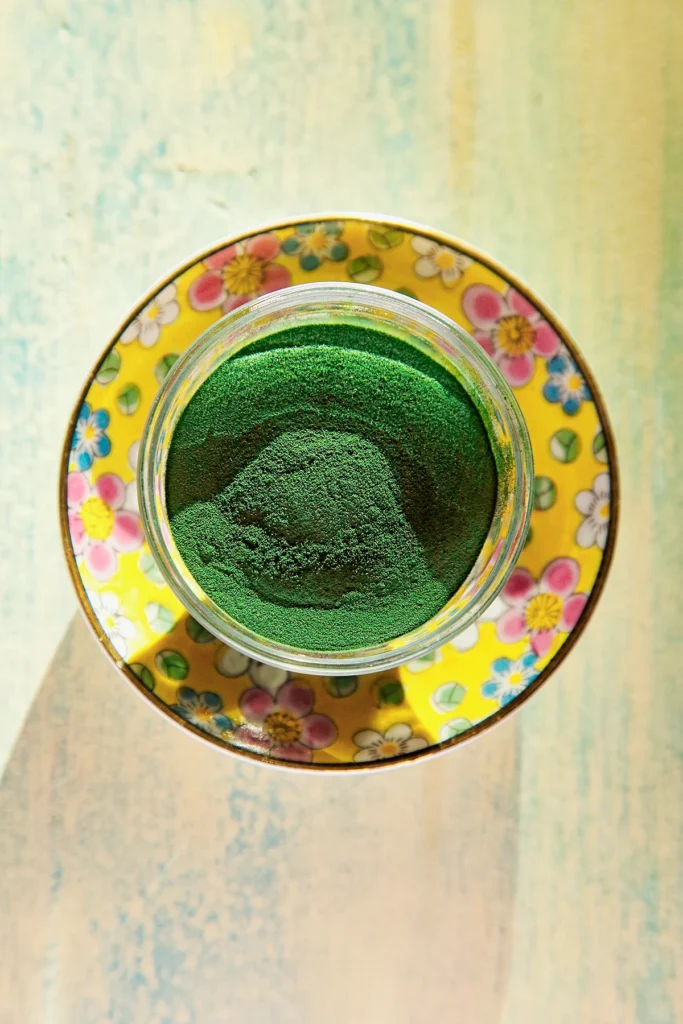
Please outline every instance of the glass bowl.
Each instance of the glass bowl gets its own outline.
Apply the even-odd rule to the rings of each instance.
[[[200,336],[172,368],[155,399],[143,431],[138,464],[139,504],[146,538],[164,579],[189,613],[218,639],[253,658],[299,674],[351,675],[389,669],[422,656],[449,641],[475,621],[495,598],[512,570],[525,541],[532,504],[533,462],[529,432],[515,397],[496,366],[476,341],[447,317],[409,297],[372,286],[332,282],[295,286],[263,296],[233,311]],[[418,628],[377,646],[341,651],[317,651],[288,646],[256,634],[224,611],[204,592],[185,565],[173,539],[166,507],[165,473],[171,437],[179,419],[192,396],[218,366],[248,344],[286,328],[324,322],[350,323],[382,331],[417,348],[452,373],[470,396],[486,425],[498,473],[496,504],[489,532],[476,562],[466,580],[439,612]]]

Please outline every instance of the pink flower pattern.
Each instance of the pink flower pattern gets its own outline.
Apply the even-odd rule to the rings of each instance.
[[[574,628],[586,604],[587,594],[574,592],[579,580],[580,570],[577,561],[569,558],[558,558],[549,563],[544,570],[538,582],[526,568],[515,568],[502,591],[502,599],[509,607],[497,621],[497,634],[500,641],[507,643],[516,643],[526,637],[530,637],[530,646],[537,656],[543,657],[548,651],[557,632],[569,633]]]
[[[253,687],[243,693],[239,706],[246,723],[238,727],[229,737],[231,743],[280,759],[301,762],[312,762],[313,750],[325,748],[334,743],[337,736],[337,729],[333,721],[325,715],[313,713],[314,697],[313,691],[295,680],[291,680],[280,686],[274,696],[261,687]]]
[[[473,335],[499,367],[505,378],[512,387],[520,387],[528,383],[533,375],[536,355],[548,361],[556,354],[560,346],[560,339],[554,330],[527,299],[510,286],[504,295],[485,284],[476,284],[465,289],[462,301],[464,313],[473,325]]]
[[[289,269],[271,261],[280,253],[280,243],[276,235],[270,233],[255,236],[243,242],[239,242],[217,252],[203,261],[205,272],[192,283],[188,290],[188,298],[191,306],[198,311],[207,311],[220,307],[223,313],[227,313],[256,297],[289,286],[291,282]]]
[[[126,497],[126,488],[119,476],[111,473],[102,474],[91,486],[85,473],[78,471],[69,473],[67,477],[67,502],[69,527],[74,554],[83,557],[90,574],[98,581],[107,581],[113,576],[118,566],[118,554],[134,551],[141,547],[144,537],[140,518],[135,512],[125,507]]]

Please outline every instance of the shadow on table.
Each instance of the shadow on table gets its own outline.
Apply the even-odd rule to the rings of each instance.
[[[0,902],[8,910],[0,927],[0,944],[8,953],[0,970],[0,989],[20,1020],[39,1021],[48,1013],[65,1020],[245,1021],[249,1024],[368,1021],[408,1024],[445,1018],[463,1024],[491,1024],[500,1021],[511,952],[517,844],[518,718],[446,756],[385,773],[340,777],[285,773],[227,757],[173,728],[141,702],[98,651],[85,623],[78,616],[72,623],[46,675],[10,761],[0,794],[3,827]]]

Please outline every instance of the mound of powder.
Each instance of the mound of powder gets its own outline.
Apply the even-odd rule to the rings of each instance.
[[[422,624],[445,604],[469,573],[487,535],[495,503],[496,469],[485,426],[470,398],[452,374],[407,343],[350,323],[291,328],[255,343],[221,365],[192,397],[172,436],[166,473],[166,493],[172,532],[182,558],[205,592],[239,622],[268,639],[304,649],[339,651],[380,644]]]

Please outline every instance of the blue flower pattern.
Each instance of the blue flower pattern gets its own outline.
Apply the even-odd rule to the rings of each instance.
[[[192,687],[182,686],[177,690],[177,703],[171,706],[171,710],[175,712],[187,721],[210,734],[219,736],[227,732],[232,732],[235,728],[235,724],[232,719],[222,713],[223,705],[222,699],[218,694],[208,691],[197,693]]]
[[[502,708],[517,697],[535,680],[539,673],[536,669],[537,656],[533,651],[529,651],[521,657],[515,660],[505,657],[498,658],[491,665],[492,678],[481,686],[481,694],[484,698],[497,700]]]
[[[591,401],[591,394],[580,372],[563,345],[558,353],[546,363],[549,376],[543,388],[543,394],[547,401],[553,404],[561,404],[562,410],[568,415],[576,415],[585,401]]]
[[[285,239],[282,244],[282,251],[289,255],[298,254],[298,259],[301,269],[305,271],[312,271],[316,269],[326,260],[337,262],[344,260],[348,254],[348,245],[339,239],[344,227],[340,222],[326,222],[302,224],[298,226],[294,234]]]
[[[109,414],[104,408],[92,410],[88,402],[84,402],[79,413],[72,441],[72,448],[78,470],[86,471],[91,468],[96,458],[106,457],[111,452],[111,442],[106,432],[110,419]]]

